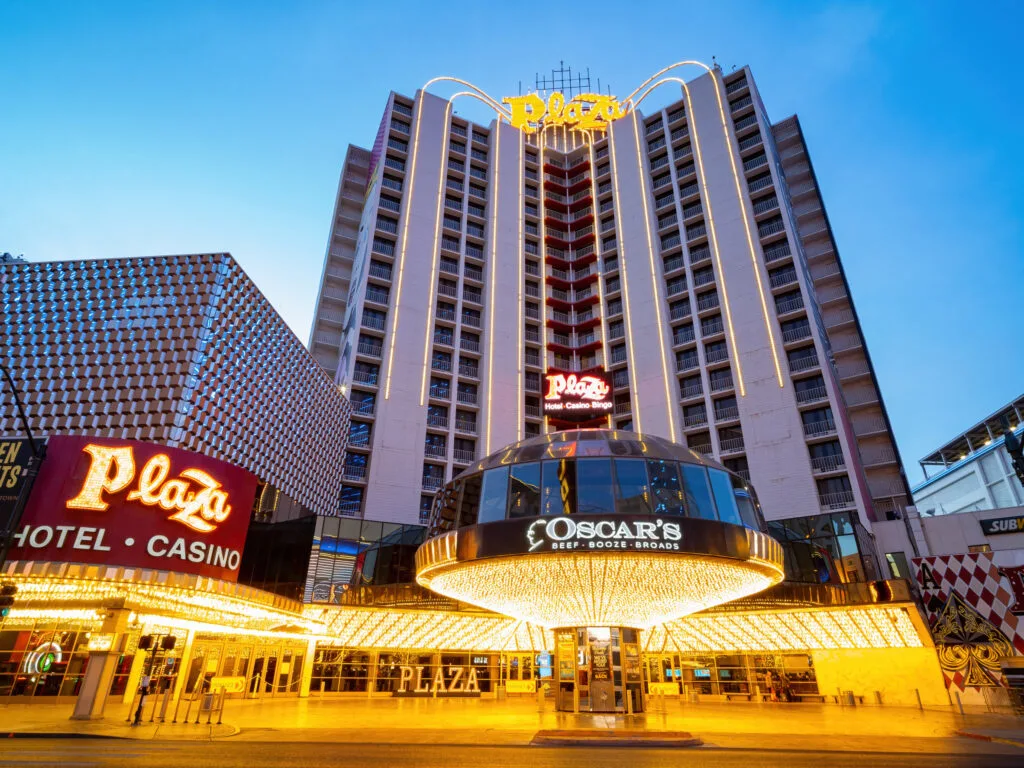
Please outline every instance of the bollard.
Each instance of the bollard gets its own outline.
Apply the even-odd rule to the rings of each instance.
[[[218,725],[222,724],[222,720],[224,707],[226,699],[227,693],[226,688],[222,694],[220,705],[218,712],[218,719],[217,723]]]
[[[580,699],[579,690],[578,686],[574,685],[573,690],[573,710],[574,714],[578,714],[580,710]]]
[[[923,705],[920,694],[919,689],[914,689],[919,710],[923,710]]]
[[[542,686],[538,686],[536,691],[537,707],[537,711],[542,714],[545,710],[544,693]]]
[[[634,710],[633,705],[633,691],[627,691],[626,704],[626,715],[632,715]]]

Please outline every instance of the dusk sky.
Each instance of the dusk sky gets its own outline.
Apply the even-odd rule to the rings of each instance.
[[[189,2],[58,2],[6,0],[0,6],[0,248],[35,261],[231,251],[303,341],[308,339],[341,163],[348,143],[371,146],[390,89],[412,96],[427,79],[444,74],[466,78],[496,97],[514,94],[563,60],[624,95],[662,66],[685,58],[751,67],[772,121],[799,114],[910,482],[920,479],[919,458],[1024,390],[1024,233],[1024,114],[1019,36],[1024,17],[1021,3],[905,2],[850,3],[682,2],[503,3]]]

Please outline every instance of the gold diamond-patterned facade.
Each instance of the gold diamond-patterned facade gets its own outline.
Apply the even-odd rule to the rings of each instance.
[[[2,339],[5,361],[18,385],[33,430],[40,435],[74,433],[153,441],[202,453],[243,466],[306,509],[323,514],[336,514],[351,409],[349,404],[230,254],[201,254],[130,259],[0,264],[0,297],[4,311]],[[0,392],[0,435],[20,435],[22,430],[8,393]]]

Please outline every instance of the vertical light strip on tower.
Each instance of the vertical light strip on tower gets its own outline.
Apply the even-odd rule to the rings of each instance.
[[[432,346],[431,339],[431,331],[434,326],[433,317],[438,275],[439,247],[442,201],[445,196],[444,188],[446,176],[446,168],[449,149],[450,119],[454,99],[462,94],[455,94],[448,102],[446,107],[441,149],[441,161],[438,174],[438,191],[433,244],[431,277],[428,289],[429,300],[425,332],[423,371],[421,384],[420,405],[425,405],[428,374],[430,367],[430,358]]]
[[[760,273],[760,268],[753,242],[751,229],[748,217],[746,200],[742,192],[730,134],[727,124],[719,86],[720,80],[716,72],[712,70],[709,73],[712,79],[718,106],[726,151],[730,161],[732,173],[734,179],[738,203],[742,217],[753,271],[761,303],[764,321],[772,354],[778,381],[780,388],[785,387],[771,319],[768,310],[766,297]]]
[[[409,186],[405,200],[405,213],[398,268],[398,278],[392,319],[388,357],[388,366],[385,380],[384,399],[388,401],[390,394],[390,388],[399,314],[403,285],[404,265],[408,239],[409,222],[411,217],[411,207],[413,203],[413,194],[418,155],[418,148],[425,92],[421,90],[416,101],[416,123],[409,175]]]
[[[644,222],[648,247],[653,293],[658,320],[657,324],[659,349],[662,365],[667,409],[669,420],[670,437],[674,442],[678,441],[675,416],[678,405],[678,399],[674,399],[671,394],[669,369],[667,364],[662,316],[663,305],[659,288],[660,281],[655,264],[646,185],[647,172],[642,161],[643,154],[641,148],[637,113],[632,111],[636,149],[636,158],[639,176],[644,214]]]
[[[491,422],[494,397],[493,392],[494,344],[495,297],[497,258],[497,228],[499,189],[500,148],[501,116],[495,122],[494,137],[493,192],[491,222],[491,232],[490,289],[490,298],[488,308],[489,315],[487,413],[487,433],[485,441],[485,454],[491,454],[492,426]]]
[[[544,180],[544,160],[546,144],[543,129],[538,134],[538,186],[538,215],[540,223],[540,244],[539,248],[540,258],[541,292],[541,325],[542,371],[547,369],[547,315],[548,307],[546,285],[546,238]],[[543,434],[547,434],[549,426],[548,418],[541,407],[542,428]]]
[[[518,339],[517,350],[517,411],[516,434],[517,440],[523,438],[524,384],[525,367],[524,358],[524,273],[525,251],[524,226],[525,222],[525,140],[526,134],[520,131],[519,136],[518,210],[519,232],[517,248],[518,277],[517,296]]]
[[[608,140],[614,191],[613,209],[616,221],[616,230],[619,241],[619,267],[622,277],[622,295],[624,306],[624,313],[628,343],[627,353],[630,376],[632,383],[631,409],[634,415],[633,431],[642,432],[639,404],[639,394],[636,375],[629,297],[628,277],[626,267],[625,239],[622,233],[621,201],[619,192],[618,175],[618,168],[613,134],[614,126],[608,125]]]
[[[699,134],[694,117],[693,102],[688,86],[681,78],[666,78],[666,80],[675,80],[681,85],[683,90],[688,114],[688,123],[693,135],[694,151],[702,186],[704,190],[704,201],[706,205],[708,222],[710,226],[710,238],[712,243],[718,280],[720,281],[723,295],[723,306],[739,382],[739,389],[741,397],[746,396],[741,363],[733,326],[726,282],[720,255],[709,190],[704,170],[700,145]]]
[[[595,136],[590,132],[583,134],[588,145],[590,164],[590,169],[593,216],[594,246],[597,259],[596,264],[598,271],[597,285],[599,302],[598,307],[601,314],[602,346],[602,358],[604,366],[608,367],[609,361],[607,327],[607,315],[603,290],[603,252],[600,240],[599,213],[599,205],[597,187],[597,170],[594,144]],[[614,413],[608,414],[609,428],[613,426]]]

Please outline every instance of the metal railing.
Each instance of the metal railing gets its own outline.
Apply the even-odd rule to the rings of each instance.
[[[832,418],[810,422],[805,422],[803,426],[805,436],[810,437],[815,437],[832,434],[836,433],[836,426]]]
[[[822,473],[838,471],[845,468],[845,459],[842,454],[816,456],[811,458],[811,464],[814,471]]]

